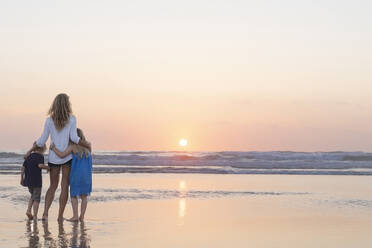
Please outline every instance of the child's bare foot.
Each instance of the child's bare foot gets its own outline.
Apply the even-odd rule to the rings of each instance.
[[[84,217],[82,216],[79,217],[80,222],[83,222],[84,221]]]
[[[63,222],[64,220],[63,216],[59,216],[57,220],[59,222]]]
[[[48,215],[47,214],[43,214],[42,219],[42,220],[46,220],[44,221],[48,220]]]
[[[26,214],[29,220],[32,220],[33,219],[33,215],[29,212],[26,212]]]
[[[73,218],[68,219],[68,221],[73,222],[78,222],[79,220],[79,219],[75,217],[71,217]]]

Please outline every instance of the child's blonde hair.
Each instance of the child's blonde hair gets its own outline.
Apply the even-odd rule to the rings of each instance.
[[[77,134],[80,138],[81,140],[86,141],[85,135],[84,135],[83,131],[79,128],[77,128]]]
[[[80,156],[81,158],[85,153],[85,156],[88,156],[90,154],[90,150],[86,148],[79,145],[76,145],[76,149]],[[80,138],[82,141],[86,141],[86,138],[83,132],[80,128],[77,128],[77,134]]]

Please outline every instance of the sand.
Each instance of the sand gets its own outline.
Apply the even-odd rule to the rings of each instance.
[[[1,200],[0,205],[0,247],[339,247],[369,247],[372,241],[370,233],[372,225],[372,191],[371,176],[304,176],[282,175],[209,175],[187,174],[94,174],[94,189],[84,223],[56,222],[58,203],[53,203],[48,222],[36,221],[28,221],[25,215],[28,193],[26,189],[18,185],[18,176],[10,175],[0,175]],[[71,208],[68,204],[64,217],[71,217]],[[44,174],[43,196],[49,179]]]

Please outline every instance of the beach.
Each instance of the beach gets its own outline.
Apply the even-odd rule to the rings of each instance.
[[[47,222],[26,220],[25,212],[28,196],[27,189],[19,185],[19,175],[0,174],[0,212],[0,247],[193,247],[368,247],[372,240],[370,229],[372,225],[372,187],[369,176],[339,175],[244,175],[139,173],[141,174],[93,174],[93,189],[84,223],[72,223],[65,220],[61,225],[56,221],[58,206],[58,190]],[[43,173],[43,197],[49,183],[48,175]],[[65,218],[71,217],[71,207],[69,202],[65,212]],[[40,217],[43,208],[43,199],[38,216]]]
[[[372,248],[372,69],[372,1],[209,1],[205,0],[189,1],[24,1],[0,1],[0,83],[0,248],[81,247],[110,248]],[[32,220],[31,205],[39,217]],[[83,196],[78,205],[75,196]]]

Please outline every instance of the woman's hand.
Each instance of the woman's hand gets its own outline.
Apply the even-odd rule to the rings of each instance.
[[[90,150],[91,152],[92,148],[91,143],[85,140],[81,140],[80,138],[78,145],[80,145]]]
[[[90,150],[91,152],[92,148],[91,142],[87,141],[87,145],[89,150]]]
[[[21,178],[20,183],[20,185],[24,186],[24,180],[25,179]]]
[[[55,146],[53,142],[52,144],[51,142],[50,147],[49,149],[52,150],[56,147]]]
[[[31,151],[29,151],[24,155],[24,159],[28,159],[27,158],[31,153]]]
[[[27,158],[34,150],[37,146],[36,143],[36,141],[35,141],[32,146],[30,150],[28,151],[27,152],[24,156],[24,159],[28,159]]]

